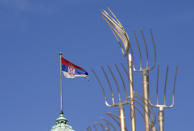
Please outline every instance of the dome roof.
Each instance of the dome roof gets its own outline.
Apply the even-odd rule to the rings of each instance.
[[[68,120],[62,115],[64,114],[60,114],[59,118],[57,118],[56,123],[57,124],[53,126],[51,130],[52,131],[74,131],[71,126],[70,126],[67,124]]]

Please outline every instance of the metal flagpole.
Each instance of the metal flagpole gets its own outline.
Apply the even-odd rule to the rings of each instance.
[[[63,96],[62,83],[62,52],[59,53],[60,59],[60,95],[61,99],[60,97],[61,101],[61,109],[60,114],[63,114]]]

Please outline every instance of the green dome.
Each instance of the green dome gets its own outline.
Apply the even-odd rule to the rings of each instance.
[[[52,131],[74,131],[71,126],[70,126],[67,124],[68,120],[62,115],[64,114],[60,114],[59,118],[57,118],[56,123],[57,124],[53,126],[51,130]]]

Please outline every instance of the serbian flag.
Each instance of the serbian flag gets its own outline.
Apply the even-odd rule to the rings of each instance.
[[[88,72],[86,72],[83,68],[76,65],[70,62],[62,57],[62,71],[65,77],[68,78],[83,77],[88,78]]]

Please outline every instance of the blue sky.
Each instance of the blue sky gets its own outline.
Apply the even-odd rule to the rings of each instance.
[[[99,116],[105,116],[105,112],[110,111],[117,113],[116,109],[110,109],[105,106],[102,92],[91,72],[91,68],[96,69],[103,80],[104,78],[100,73],[100,66],[111,65],[122,62],[126,64],[126,59],[124,59],[112,33],[101,16],[101,11],[109,7],[114,12],[131,37],[132,31],[138,31],[143,29],[148,39],[150,38],[149,32],[149,28],[153,29],[155,39],[157,48],[157,62],[161,67],[161,77],[165,75],[164,70],[167,64],[170,66],[169,73],[173,75],[176,64],[179,68],[176,91],[175,106],[173,109],[165,110],[165,131],[174,131],[193,130],[193,112],[194,108],[193,101],[193,94],[194,90],[193,86],[194,60],[193,46],[194,22],[194,2],[191,0],[165,0],[161,1],[149,0],[138,0],[134,1],[126,0],[120,1],[114,0],[58,0],[54,1],[48,0],[0,0],[0,97],[0,120],[1,130],[40,131],[48,131],[54,125],[60,109],[59,104],[59,51],[63,51],[63,56],[74,63],[83,67],[89,72],[90,80],[80,79],[63,79],[64,101],[64,112],[65,116],[69,121],[69,123],[76,131],[85,130],[88,125],[92,125],[96,121],[100,121]],[[141,81],[141,75],[137,73],[137,77],[135,90],[142,92]],[[151,82],[150,89],[150,98],[154,102],[155,89],[154,82]],[[138,130],[144,130],[142,119],[137,113],[138,124],[137,125]],[[149,79],[156,81],[154,75]],[[126,114],[129,116],[128,108],[126,107]],[[170,103],[170,89],[169,94],[168,102]],[[157,74],[155,70],[150,74]],[[172,75],[168,77],[172,80]]]

